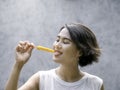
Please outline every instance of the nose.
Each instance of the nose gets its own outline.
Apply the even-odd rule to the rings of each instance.
[[[62,48],[62,46],[60,42],[55,42],[57,43],[53,43],[55,44],[53,45],[55,50],[58,50]]]

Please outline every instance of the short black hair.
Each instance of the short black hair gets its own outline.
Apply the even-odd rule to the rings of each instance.
[[[95,34],[87,27],[81,24],[77,23],[73,23],[71,24],[64,24],[66,25],[62,27],[61,30],[64,28],[66,28],[69,32],[70,36],[72,40],[75,44],[77,48],[77,49],[81,50],[82,54],[83,55],[79,57],[79,64],[81,67],[85,66],[89,64],[92,64],[94,62],[98,62],[98,57],[100,56],[101,52],[101,51],[98,44]]]

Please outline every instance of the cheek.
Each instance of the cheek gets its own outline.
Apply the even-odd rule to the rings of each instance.
[[[66,48],[65,52],[67,55],[67,56],[71,58],[72,57],[76,58],[77,56],[77,51],[75,47],[68,47],[70,48]]]
[[[77,54],[75,50],[71,48],[69,49],[67,49],[64,54],[64,56],[63,56],[66,61],[67,59],[67,63],[76,63],[78,60],[77,55],[75,54]]]

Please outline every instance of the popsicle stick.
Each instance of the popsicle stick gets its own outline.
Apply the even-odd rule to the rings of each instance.
[[[42,46],[36,46],[36,47],[37,50],[41,50],[53,53],[54,51],[55,50]]]

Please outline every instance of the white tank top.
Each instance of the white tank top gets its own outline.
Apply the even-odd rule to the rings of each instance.
[[[39,83],[40,90],[100,90],[101,87],[103,83],[103,80],[100,78],[96,76],[89,74],[85,72],[85,75],[82,77],[83,78],[75,82],[67,82],[61,79],[56,75],[55,70],[56,69],[51,69],[53,70],[43,71],[39,71],[40,77]]]

